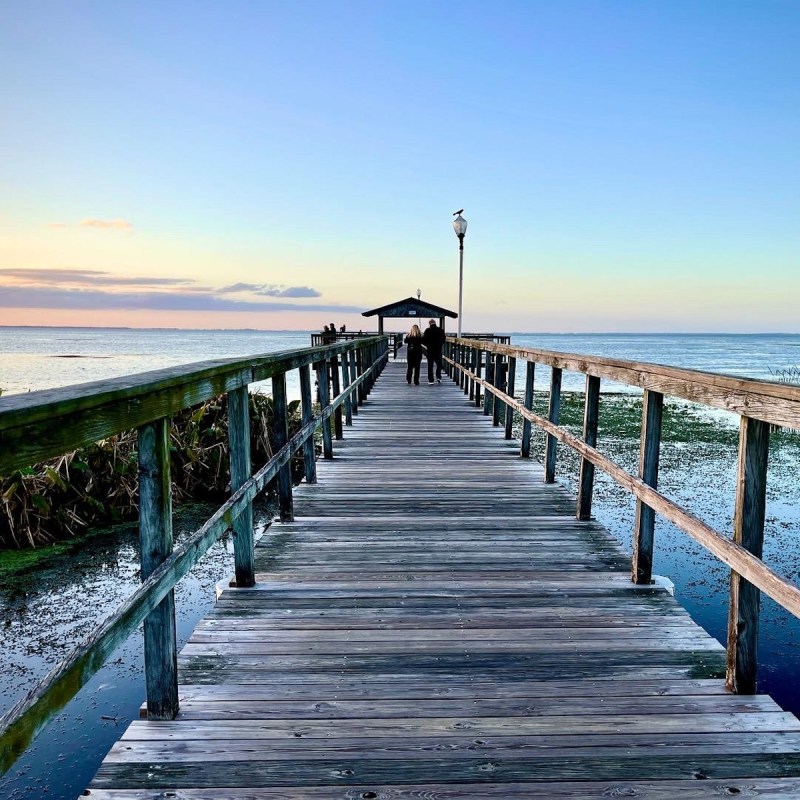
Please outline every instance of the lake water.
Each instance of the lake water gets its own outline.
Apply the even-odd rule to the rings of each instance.
[[[0,327],[0,388],[10,395],[211,359],[236,358],[310,345],[310,332],[206,331]],[[94,543],[40,574],[26,576],[12,588],[0,586],[0,618],[4,644],[0,686],[4,711],[86,634],[96,619],[110,611],[136,585],[138,565],[134,530]],[[72,703],[7,777],[0,779],[0,797],[20,800],[73,798],[86,786],[103,754],[136,712],[143,695],[140,642],[134,636]],[[511,342],[521,346],[659,363],[769,380],[773,371],[800,365],[800,335],[578,335],[514,333]],[[718,433],[705,442],[664,440],[659,489],[720,531],[731,531],[736,461],[735,416],[688,409]],[[675,581],[677,597],[711,634],[724,642],[727,607],[727,570],[666,521],[657,521],[655,571]],[[777,441],[771,452],[765,550],[765,562],[793,581],[800,575],[800,445],[795,437]],[[773,694],[787,708],[800,714],[800,623],[767,599],[764,603],[760,640],[760,688]],[[231,572],[230,550],[223,541],[181,585],[177,593],[179,635],[183,641],[213,600],[213,583]],[[598,473],[594,514],[629,551],[635,503],[613,481]],[[602,405],[599,449],[635,473],[638,454],[638,436],[624,439],[604,429]],[[578,462],[565,448],[559,448],[559,480],[574,489]],[[191,530],[197,523],[191,510],[180,512],[175,529]],[[564,373],[564,390],[583,390],[583,375]],[[549,371],[537,368],[536,390],[543,392],[549,384]],[[629,395],[605,396],[601,404],[632,401]],[[604,382],[605,392],[632,392],[631,388]],[[289,391],[296,396],[297,381],[289,376]],[[544,446],[541,435],[534,443],[535,455]],[[83,602],[88,591],[93,603]],[[523,386],[521,370],[516,387]]]

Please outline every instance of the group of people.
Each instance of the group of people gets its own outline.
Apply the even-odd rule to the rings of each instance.
[[[443,345],[446,338],[444,330],[436,324],[435,320],[431,319],[427,328],[423,334],[417,324],[413,324],[405,340],[407,347],[407,370],[406,377],[408,385],[419,385],[422,356],[424,351],[427,357],[428,384],[441,383]],[[435,369],[435,382],[434,379],[434,367]]]
[[[337,342],[337,330],[334,323],[330,323],[330,325],[325,325],[322,331],[322,341],[324,344]],[[346,326],[343,324],[339,330],[340,333],[346,333]]]

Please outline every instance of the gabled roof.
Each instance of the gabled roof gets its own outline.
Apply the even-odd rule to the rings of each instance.
[[[457,318],[457,313],[413,297],[408,298],[368,311],[363,312],[363,317],[376,316],[387,318],[430,317],[444,317]]]

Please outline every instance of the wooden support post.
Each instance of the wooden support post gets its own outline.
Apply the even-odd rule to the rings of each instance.
[[[486,355],[486,382],[494,386],[495,372],[495,359],[491,352],[487,350]],[[494,396],[490,391],[486,391],[484,395],[483,412],[485,416],[493,415],[494,401]]]
[[[663,409],[663,393],[645,390],[643,400],[642,421],[640,445],[639,476],[643,482],[652,487],[657,489]],[[646,585],[652,583],[652,570],[654,550],[654,537],[655,511],[637,498],[635,525],[633,543],[632,570],[631,578],[634,583]]]
[[[494,358],[494,376],[493,385],[498,389],[502,389],[503,383],[504,359],[501,354],[496,354]],[[499,426],[501,421],[504,417],[503,412],[505,408],[505,404],[500,398],[495,396],[493,401],[492,416],[494,426]]]
[[[330,360],[330,371],[332,390],[334,398],[338,397],[341,391],[338,356],[334,355]],[[334,412],[334,424],[335,438],[339,440],[343,439],[343,417],[342,406],[338,405]]]
[[[472,348],[470,348],[465,346],[463,356],[463,365],[466,370],[470,370],[471,366]],[[463,375],[463,379],[462,388],[465,395],[469,395],[470,385],[470,379],[469,375],[466,371]]]
[[[586,375],[585,408],[583,428],[583,440],[592,447],[596,447],[598,426],[600,390],[600,380],[598,376]],[[580,464],[580,471],[576,515],[579,520],[590,520],[592,503],[595,468],[591,462],[582,457]]]
[[[288,441],[288,418],[286,384],[286,376],[285,372],[272,377],[273,419],[274,448],[277,453]],[[280,470],[277,477],[279,500],[280,518],[282,522],[293,521],[292,474],[290,459]]]
[[[328,366],[326,361],[316,363],[315,367],[318,375],[318,382],[319,402],[321,411],[324,411],[330,404],[328,373]],[[333,453],[331,429],[330,418],[322,421],[323,451],[323,458],[328,459],[333,458]]]
[[[169,421],[164,417],[141,426],[138,430],[139,503],[139,530],[142,582],[172,553],[173,544],[169,436]],[[170,591],[156,608],[151,611],[144,621],[144,653],[148,718],[155,720],[173,720],[179,711],[177,672],[177,647],[175,617],[174,591]]]
[[[515,394],[516,364],[516,357],[508,357],[508,366],[506,386],[506,393],[513,399]],[[512,439],[513,429],[513,410],[510,406],[506,406],[505,413],[505,439],[508,440]]]
[[[562,372],[562,368],[552,367],[551,372],[550,397],[549,397],[548,420],[552,423],[557,425],[559,421]],[[555,437],[547,433],[546,443],[545,464],[545,474],[544,479],[546,483],[553,483],[555,480],[556,450],[557,441]]]
[[[766,486],[770,425],[766,422],[743,416],[740,422],[739,454],[733,540],[758,558],[762,558],[766,501]],[[731,574],[727,648],[727,669],[726,686],[735,693],[752,694],[756,692],[758,628],[760,605],[760,591],[732,569]]]
[[[535,362],[526,361],[526,375],[525,390],[523,404],[527,410],[532,410],[533,406],[535,367]],[[522,437],[520,455],[524,458],[530,458],[531,421],[527,419],[523,419]]]
[[[479,379],[482,376],[483,352],[480,348],[476,348],[476,374]],[[481,405],[481,391],[482,387],[476,381],[475,390],[475,404],[478,409]]]
[[[347,392],[351,382],[349,372],[349,353],[342,354],[341,371],[342,392]],[[345,426],[352,426],[352,401],[350,395],[346,395],[344,402],[345,416]]]
[[[313,419],[313,405],[310,374],[310,366],[306,364],[299,368],[299,372],[301,396],[302,422],[304,426]],[[316,483],[316,473],[314,437],[312,433],[305,441],[303,445],[305,478],[307,483]]]
[[[350,384],[354,383],[357,379],[358,375],[357,370],[357,354],[355,349],[348,354],[350,377]],[[351,393],[351,405],[353,417],[358,415],[359,399],[359,390],[357,387],[354,392]]]
[[[475,390],[475,381],[474,376],[476,372],[476,348],[470,348],[469,367],[472,374],[469,381],[469,400],[474,402]]]
[[[251,476],[249,393],[247,385],[228,392],[229,453],[231,494],[239,489]],[[235,580],[237,587],[252,587],[255,583],[253,513],[251,501],[233,523],[234,539],[234,558]]]
[[[364,347],[360,346],[356,352],[356,371],[358,378],[364,373]],[[367,394],[367,390],[364,382],[362,381],[358,387],[358,401],[360,406],[365,401]]]

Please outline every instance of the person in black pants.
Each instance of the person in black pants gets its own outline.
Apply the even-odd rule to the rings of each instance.
[[[408,365],[406,375],[407,383],[411,385],[412,377],[415,385],[419,385],[420,370],[423,350],[423,338],[420,329],[415,323],[411,328],[409,333],[405,338],[405,343],[407,346],[407,361]]]
[[[426,349],[427,355],[428,383],[434,384],[434,363],[436,366],[436,378],[437,382],[441,383],[442,364],[442,354],[446,336],[442,328],[437,325],[435,320],[431,319],[428,327],[423,336],[423,343]]]

